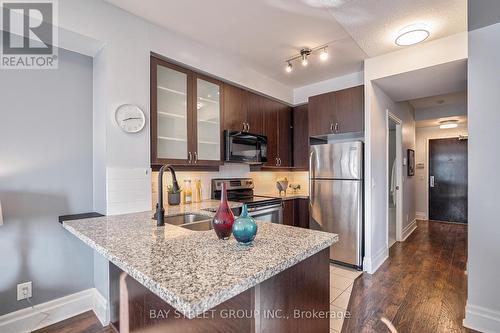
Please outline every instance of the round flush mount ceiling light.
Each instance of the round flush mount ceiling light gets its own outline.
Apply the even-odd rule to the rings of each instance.
[[[443,121],[439,122],[439,128],[442,129],[449,129],[458,127],[458,120],[445,120],[447,121]]]
[[[399,31],[396,39],[395,40],[395,44],[399,46],[407,46],[416,44],[422,42],[427,39],[430,35],[429,29],[424,25],[418,24],[414,24],[416,25],[411,25],[404,28]]]

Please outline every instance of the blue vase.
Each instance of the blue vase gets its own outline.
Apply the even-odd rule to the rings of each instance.
[[[256,236],[257,230],[257,225],[255,221],[248,213],[247,204],[243,204],[241,215],[234,221],[232,228],[232,232],[235,238],[239,244],[244,245],[251,245]]]

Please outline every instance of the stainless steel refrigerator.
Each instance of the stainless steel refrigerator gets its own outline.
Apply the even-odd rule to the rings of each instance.
[[[363,143],[359,141],[316,145],[311,146],[310,157],[310,228],[339,234],[339,241],[330,248],[330,259],[337,262],[361,268],[362,264],[363,240]]]

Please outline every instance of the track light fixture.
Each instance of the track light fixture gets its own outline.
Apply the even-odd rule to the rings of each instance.
[[[323,48],[320,54],[320,58],[323,62],[324,61],[328,59],[328,54],[326,50],[326,48],[327,47]]]
[[[322,61],[326,61],[328,58],[328,54],[326,48],[327,50],[328,45],[323,45],[312,49],[308,48],[304,48],[300,50],[299,54],[297,54],[290,58],[285,61],[287,65],[286,65],[285,69],[288,73],[292,72],[293,66],[292,67],[292,62],[300,59],[301,63],[304,67],[308,65],[309,61],[308,57],[319,51],[321,51],[319,57]]]

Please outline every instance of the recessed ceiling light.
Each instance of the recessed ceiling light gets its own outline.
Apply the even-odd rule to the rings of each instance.
[[[399,31],[396,39],[395,40],[396,45],[401,46],[407,46],[415,44],[422,42],[427,39],[430,35],[428,28],[423,25],[411,25],[404,28]]]
[[[442,129],[449,129],[458,127],[458,120],[445,120],[447,121],[443,121],[439,122],[439,128]]]

